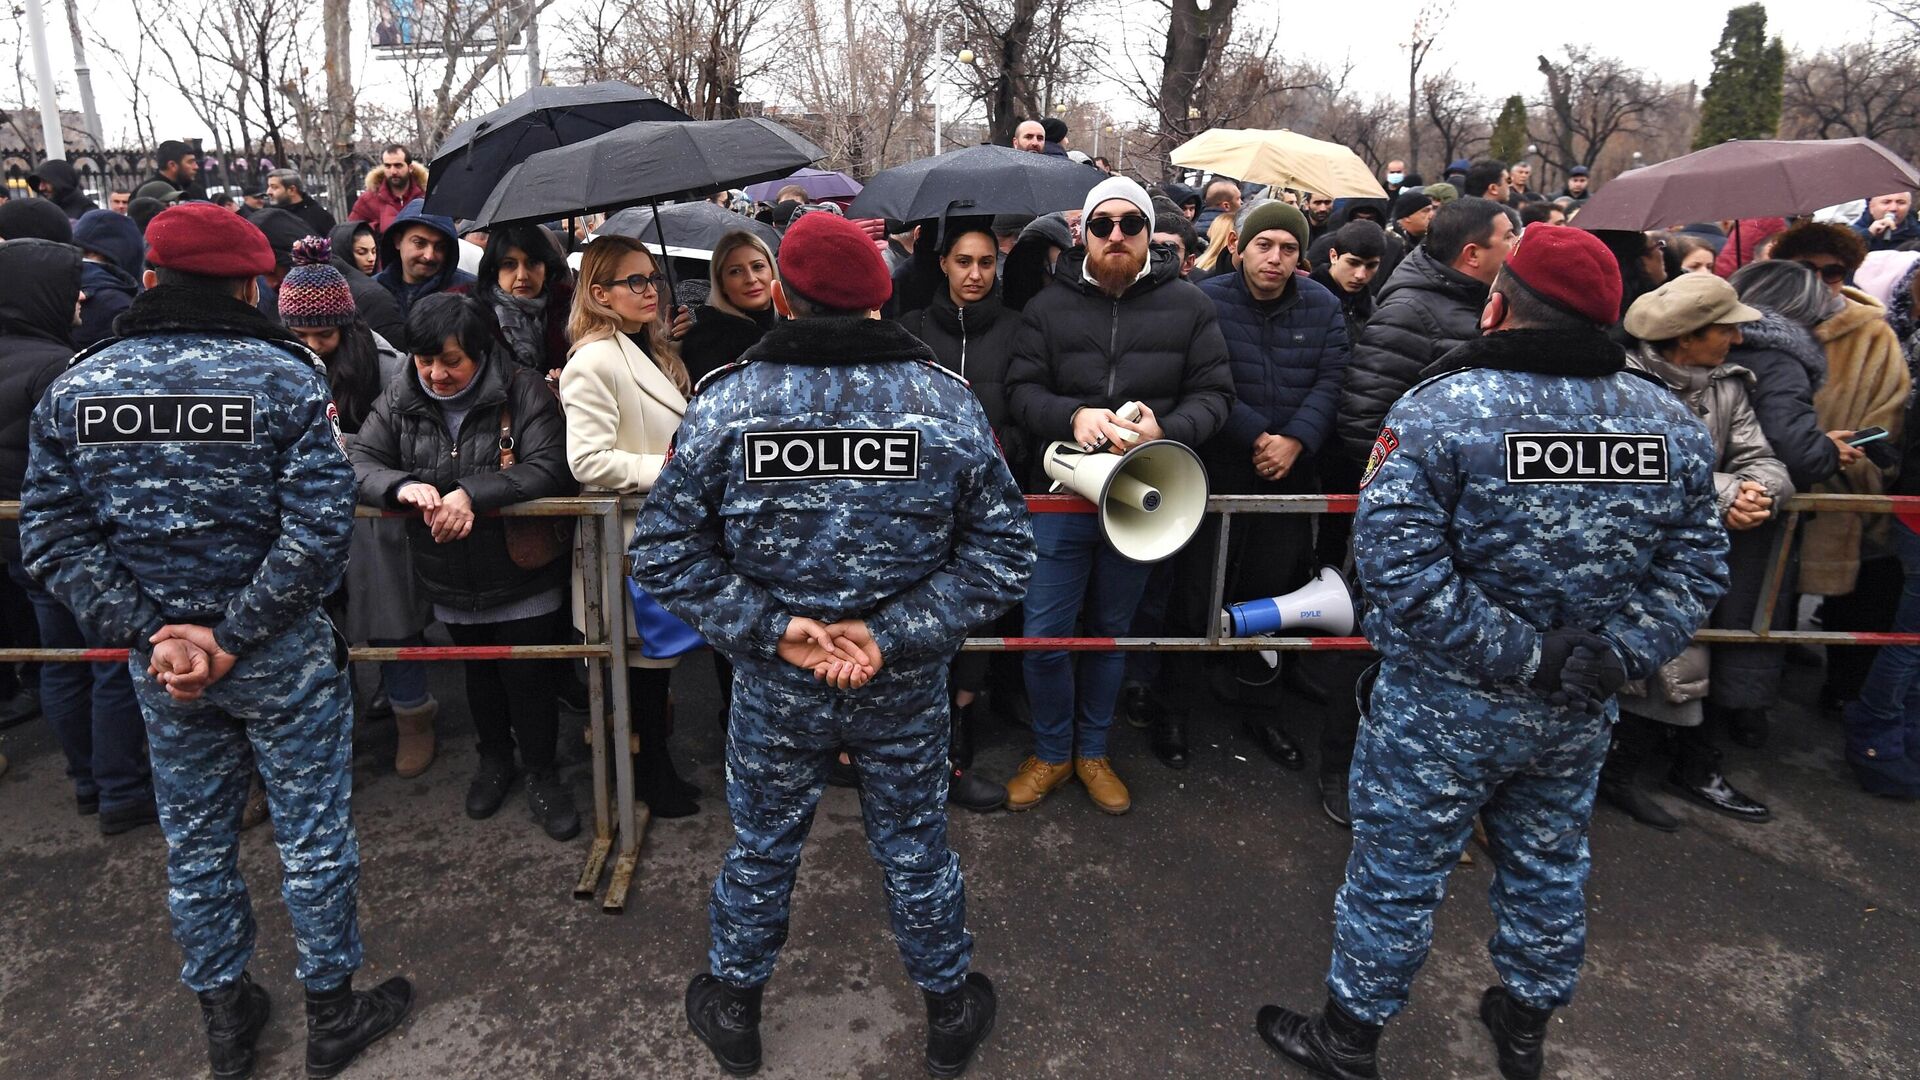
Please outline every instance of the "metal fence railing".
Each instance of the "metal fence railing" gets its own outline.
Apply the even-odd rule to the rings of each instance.
[[[624,590],[607,588],[630,573],[619,510],[638,506],[638,497],[587,496],[539,500],[497,510],[502,517],[574,517],[590,524],[576,530],[576,562],[584,603],[579,619],[583,642],[574,644],[462,647],[358,647],[349,651],[352,661],[411,660],[481,662],[536,659],[584,660],[588,666],[588,730],[592,756],[594,835],[572,894],[586,900],[596,895],[610,858],[613,866],[601,905],[609,913],[623,912],[651,812],[635,799],[631,753],[633,734],[626,671],[628,645],[625,609],[608,610],[606,596],[624,596]],[[1920,497],[1801,494],[1786,503],[1783,527],[1775,530],[1761,599],[1751,630],[1701,630],[1696,640],[1725,643],[1793,643],[1846,646],[1920,645],[1920,633],[1771,630],[1799,522],[1809,513],[1900,514],[1920,524]],[[1136,651],[1363,650],[1370,647],[1362,637],[1292,636],[1231,637],[1212,619],[1207,636],[1127,638],[969,638],[964,649],[987,651]],[[1213,496],[1207,506],[1228,525],[1234,516],[1252,513],[1354,513],[1359,499],[1351,495],[1282,495],[1278,496]],[[125,660],[125,649],[0,649],[0,662],[84,662]],[[1033,513],[1092,513],[1095,507],[1074,495],[1037,495],[1026,499]],[[1219,529],[1208,611],[1223,608],[1228,527]],[[18,502],[0,502],[0,521],[18,518]],[[403,514],[362,507],[356,512],[365,518]]]

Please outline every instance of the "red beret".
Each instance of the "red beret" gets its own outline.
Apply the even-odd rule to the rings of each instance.
[[[892,295],[892,279],[875,243],[858,225],[836,214],[808,213],[788,229],[782,239],[777,260],[783,285],[818,305],[846,311],[868,311],[882,307]]]
[[[1537,223],[1526,228],[1516,249],[1504,264],[1508,274],[1535,296],[1565,311],[1606,327],[1620,320],[1623,285],[1617,261],[1607,247],[1592,233],[1576,227]]]
[[[275,257],[265,233],[235,212],[210,203],[193,202],[166,209],[150,220],[145,234],[151,266],[209,277],[233,279],[261,276],[275,268]]]

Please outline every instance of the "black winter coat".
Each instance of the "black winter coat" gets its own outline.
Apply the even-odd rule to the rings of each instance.
[[[1353,463],[1364,462],[1391,406],[1420,379],[1424,369],[1457,346],[1480,335],[1479,319],[1488,295],[1488,285],[1432,259],[1423,245],[1405,256],[1377,298],[1373,315],[1354,350],[1345,378],[1337,427],[1344,452]]]
[[[1807,329],[1770,311],[1764,320],[1742,325],[1743,343],[1730,351],[1727,361],[1752,371],[1757,381],[1749,390],[1750,401],[1775,456],[1786,465],[1796,491],[1812,491],[1816,485],[1832,476],[1839,469],[1839,453],[1819,423],[1812,400],[1826,379],[1826,352]]]
[[[703,303],[694,309],[694,323],[680,343],[680,355],[694,385],[713,371],[735,362],[750,348],[758,342],[775,323],[777,315],[771,308],[757,317],[744,318]]]
[[[13,284],[0,292],[0,500],[18,501],[28,464],[28,439],[31,415],[52,382],[65,370],[75,351],[70,337],[75,306],[81,289],[81,255],[76,248],[44,239],[19,239],[0,245],[0,278]],[[0,553],[8,562],[20,562],[18,523],[0,521]]]
[[[570,496],[578,491],[566,459],[564,422],[558,401],[540,375],[495,352],[476,376],[483,384],[456,437],[448,432],[441,407],[422,390],[417,376],[403,371],[389,384],[348,446],[363,504],[396,510],[399,487],[415,481],[431,484],[443,494],[460,487],[468,493],[477,516],[471,533],[464,540],[436,544],[424,522],[416,517],[407,522],[415,574],[429,600],[453,608],[474,611],[496,607],[566,583],[571,561],[564,556],[537,570],[522,570],[508,557],[503,519],[483,516],[486,511],[539,498]],[[502,404],[510,406],[517,462],[511,469],[499,469],[499,417]]]
[[[1150,248],[1150,272],[1115,299],[1082,277],[1086,250],[1079,246],[1062,255],[1055,281],[1026,306],[1007,375],[1011,418],[1035,452],[1026,490],[1044,490],[1047,484],[1038,459],[1052,440],[1072,440],[1072,416],[1081,406],[1114,409],[1134,399],[1151,408],[1166,438],[1198,449],[1225,426],[1233,401],[1233,378],[1213,303],[1195,286],[1178,278],[1178,263],[1169,247]]]
[[[1288,290],[1274,305],[1263,308],[1247,288],[1244,272],[1210,278],[1200,289],[1214,302],[1228,350],[1235,397],[1226,425],[1211,442],[1231,460],[1249,461],[1255,441],[1264,433],[1284,435],[1302,442],[1307,457],[1318,453],[1333,431],[1343,373],[1349,358],[1349,340],[1339,298],[1306,276],[1295,274]]]
[[[938,292],[931,306],[905,314],[897,320],[901,326],[931,348],[942,365],[966,379],[989,420],[1013,475],[1020,478],[1031,463],[1032,448],[1021,430],[1013,424],[1008,398],[1007,381],[1013,343],[1021,324],[1020,314],[1007,310],[997,293],[963,310],[955,305],[948,291]]]
[[[114,336],[114,322],[130,308],[140,290],[138,284],[116,265],[87,261],[82,266],[82,286],[86,299],[82,306],[81,321],[71,334],[76,349],[87,348],[100,341]]]

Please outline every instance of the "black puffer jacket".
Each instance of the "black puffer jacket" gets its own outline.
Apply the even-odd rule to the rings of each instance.
[[[371,228],[364,222],[350,221],[335,228],[331,234],[332,253],[330,262],[346,279],[360,318],[379,336],[397,348],[403,347],[405,340],[405,322],[397,302],[391,293],[373,277],[360,271],[352,260],[352,244],[356,231]]]
[[[0,279],[13,284],[0,292],[0,500],[18,501],[28,463],[28,439],[31,414],[50,384],[64,371],[75,352],[70,336],[81,285],[81,256],[76,248],[44,239],[22,239],[0,244]],[[9,562],[21,561],[17,521],[0,522],[0,553]]]
[[[396,493],[406,482],[425,482],[445,494],[458,487],[467,491],[477,515],[514,503],[576,494],[578,488],[566,460],[564,423],[559,403],[540,375],[495,353],[475,377],[482,383],[456,438],[448,432],[441,408],[422,390],[417,375],[402,371],[387,387],[349,446],[362,504],[397,509]],[[471,534],[463,540],[436,544],[422,519],[410,519],[408,526],[414,569],[428,599],[447,607],[475,611],[496,607],[565,584],[571,562],[563,557],[538,570],[522,570],[508,557],[503,519],[477,516]],[[499,417],[502,404],[510,406],[517,463],[507,471],[499,469]]]
[[[955,305],[948,291],[939,291],[930,307],[907,313],[898,319],[900,325],[932,349],[942,365],[966,379],[988,418],[1014,477],[1024,477],[1032,452],[1024,433],[1013,423],[1008,401],[1007,380],[1014,338],[1020,329],[1021,316],[1006,309],[997,292],[962,310]]]
[[[1457,346],[1479,336],[1479,319],[1489,293],[1487,285],[1431,258],[1423,245],[1403,258],[1376,300],[1374,312],[1353,351],[1343,386],[1337,430],[1349,460],[1364,463],[1390,407],[1420,379],[1422,370]]]
[[[1197,449],[1224,427],[1233,403],[1234,386],[1227,350],[1212,301],[1195,286],[1178,278],[1178,262],[1168,246],[1150,248],[1149,272],[1116,300],[1083,277],[1086,250],[1078,246],[1062,255],[1054,282],[1027,304],[1021,328],[1015,336],[1008,376],[1009,405],[1013,421],[1035,452],[1026,490],[1043,490],[1048,482],[1040,470],[1039,455],[1051,440],[1073,440],[1072,416],[1081,406],[1114,409],[1134,399],[1151,408],[1166,438]]]
[[[694,323],[680,344],[680,353],[691,380],[696,384],[713,371],[735,362],[773,327],[777,319],[777,313],[771,308],[750,318],[745,318],[703,303],[694,309]]]
[[[1757,380],[1748,393],[1751,404],[1775,456],[1785,464],[1796,491],[1809,491],[1839,470],[1839,453],[1819,423],[1812,400],[1825,381],[1827,367],[1824,349],[1805,327],[1768,311],[1764,320],[1741,325],[1743,342],[1730,351],[1727,362],[1750,370]]]

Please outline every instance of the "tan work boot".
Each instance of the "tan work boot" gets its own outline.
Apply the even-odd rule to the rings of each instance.
[[[1077,758],[1074,767],[1075,772],[1091,798],[1102,811],[1116,815],[1128,813],[1131,805],[1128,789],[1112,769],[1108,758]]]
[[[1030,809],[1067,780],[1075,771],[1069,763],[1054,764],[1041,761],[1035,757],[1029,757],[1007,784],[1007,809],[1013,811]]]
[[[394,768],[396,775],[402,778],[414,778],[426,772],[435,757],[435,743],[434,724],[438,708],[437,701],[431,697],[421,706],[409,708],[395,707],[394,713],[397,738]]]

